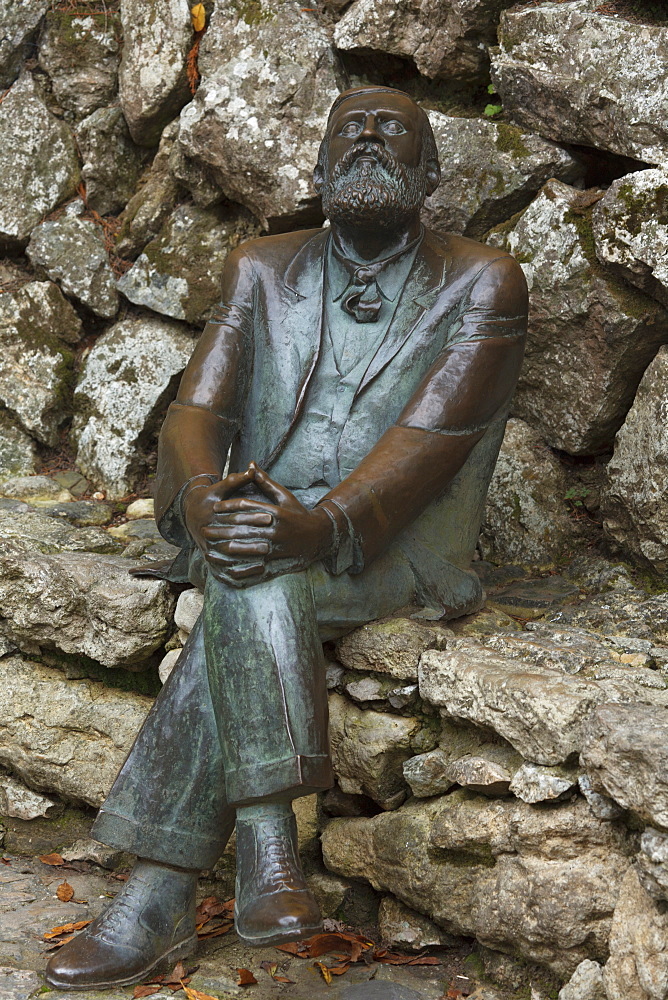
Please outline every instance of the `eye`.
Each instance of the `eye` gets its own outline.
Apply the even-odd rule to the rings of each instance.
[[[359,135],[362,129],[361,123],[356,121],[349,121],[341,130],[340,135],[348,137],[353,137]]]
[[[407,130],[399,120],[390,120],[389,121],[383,122],[381,127],[384,132],[390,135],[399,135],[407,132]]]

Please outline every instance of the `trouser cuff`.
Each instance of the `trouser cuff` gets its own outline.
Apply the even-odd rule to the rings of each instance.
[[[229,827],[220,839],[200,836],[192,832],[175,827],[157,826],[149,821],[145,823],[135,821],[124,816],[108,811],[102,807],[92,827],[91,836],[105,845],[157,862],[193,870],[211,869],[222,854],[234,823],[234,814],[231,810]]]
[[[247,805],[280,795],[290,799],[326,790],[333,785],[334,779],[331,762],[329,755],[308,756],[295,755],[275,761],[264,761],[254,764],[226,770],[225,781],[228,800],[232,806]]]

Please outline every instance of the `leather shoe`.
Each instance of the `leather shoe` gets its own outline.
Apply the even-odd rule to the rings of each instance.
[[[268,804],[241,808],[237,811],[237,874],[235,916],[235,928],[242,941],[253,946],[267,946],[310,936],[322,930],[322,920],[318,906],[305,881],[298,857],[296,821],[290,805]]]
[[[195,927],[195,895],[198,872],[187,871],[140,859],[124,887],[107,909],[82,932],[55,954],[46,965],[46,982],[53,987],[69,990],[119,987],[133,984],[145,978],[163,964],[173,963],[193,952],[197,942]]]

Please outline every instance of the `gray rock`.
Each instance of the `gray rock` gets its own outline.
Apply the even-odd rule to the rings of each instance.
[[[44,510],[45,515],[58,519],[62,519],[77,527],[105,526],[112,520],[113,511],[110,506],[99,501],[80,500],[77,501],[58,503]]]
[[[423,1000],[424,994],[400,985],[384,982],[370,982],[352,985],[345,988],[341,995],[341,1000]]]
[[[631,668],[612,678],[598,681],[567,675],[558,670],[512,660],[470,639],[451,640],[446,652],[428,651],[421,657],[419,682],[421,698],[442,709],[444,715],[491,727],[529,761],[539,764],[556,765],[565,762],[570,755],[581,750],[591,727],[591,716],[596,706],[606,701],[627,702],[638,701],[661,705],[668,704],[668,691],[645,688],[636,682]]]
[[[355,701],[360,703],[371,702],[385,702],[390,689],[392,688],[392,682],[385,679],[370,677],[361,677],[355,680],[347,681],[343,686],[344,692]]]
[[[341,50],[371,50],[403,57],[412,60],[421,74],[431,78],[450,78],[472,80],[486,75],[489,58],[487,52],[488,44],[496,42],[495,28],[501,10],[510,5],[510,0],[455,0],[451,3],[441,4],[425,0],[413,4],[404,0],[390,5],[379,0],[357,0],[346,11],[336,26],[333,43]]]
[[[84,161],[81,174],[86,186],[86,199],[88,207],[103,215],[118,213],[124,208],[134,193],[145,163],[147,154],[132,141],[123,113],[119,107],[105,107],[97,110],[80,122],[75,131],[79,147]]]
[[[8,475],[27,474],[34,472],[37,455],[33,439],[26,434],[6,410],[0,410],[0,478]]]
[[[643,888],[657,901],[668,901],[668,834],[647,826],[641,837],[641,847],[637,857],[637,874]]]
[[[389,703],[391,707],[399,710],[413,704],[418,696],[418,684],[412,684],[401,687],[394,688],[388,692],[387,697]]]
[[[220,283],[224,264],[228,254],[238,243],[260,235],[260,229],[246,210],[217,207],[205,209],[192,205],[181,205],[167,221],[158,236],[149,244],[133,266],[118,282],[118,289],[133,303],[146,306],[161,314],[196,325],[203,325],[220,299]]]
[[[80,119],[113,101],[116,95],[121,43],[120,20],[118,14],[103,11],[78,17],[67,11],[52,11],[47,14],[44,28],[40,36],[38,56],[39,64],[49,74],[55,97],[62,108]]]
[[[176,605],[175,616],[175,622],[178,628],[187,633],[191,632],[203,608],[203,594],[195,589],[189,589],[184,591],[180,594]]]
[[[348,794],[365,794],[385,809],[394,809],[406,799],[407,789],[401,766],[413,753],[413,745],[421,729],[420,720],[374,711],[364,711],[339,694],[330,694],[329,702],[331,751],[334,771],[342,791]]]
[[[502,796],[508,793],[512,775],[500,764],[486,759],[482,757],[468,756],[452,762],[446,768],[446,776],[451,779],[454,783],[477,793],[490,796]]]
[[[585,960],[579,964],[570,980],[559,993],[558,1000],[606,1000],[606,994],[603,979],[603,971],[600,963],[589,960]]]
[[[26,252],[33,265],[42,277],[47,277],[58,283],[66,294],[71,296],[100,316],[107,318],[114,317],[118,307],[118,297],[102,230],[91,221],[66,214],[56,220],[43,223],[34,229]]]
[[[65,861],[88,861],[108,869],[114,869],[119,864],[123,853],[90,838],[78,840],[69,848],[63,850],[61,855]]]
[[[450,755],[440,748],[426,753],[411,757],[403,763],[403,775],[409,785],[414,796],[421,798],[443,794],[451,789],[456,782],[448,776],[447,769],[450,762]]]
[[[151,705],[151,699],[134,693],[108,688],[99,682],[88,680],[68,681],[62,672],[17,656],[0,659],[0,762],[11,766],[14,772],[35,787],[98,807],[104,799]]]
[[[493,800],[462,791],[429,800],[411,800],[397,810],[368,818],[334,819],[322,834],[324,860],[329,869],[342,877],[367,879],[377,890],[389,892],[451,933],[474,936],[486,946],[525,960],[540,962],[567,979],[584,958],[605,960],[610,921],[634,846],[634,837],[621,826],[596,820],[583,799],[538,808],[513,799]]]
[[[593,210],[592,221],[597,255],[601,263],[609,267],[622,277],[668,306],[668,254],[665,247],[668,242],[668,168],[632,172],[613,182]]]
[[[391,896],[386,896],[381,900],[378,916],[378,923],[381,939],[391,947],[397,947],[414,951],[420,951],[425,948],[434,947],[447,943],[446,935],[430,920]]]
[[[382,673],[401,680],[416,681],[418,674],[418,663],[421,655],[426,649],[443,648],[449,629],[433,628],[407,618],[390,618],[369,623],[339,639],[336,644],[336,658],[348,669]]]
[[[668,712],[642,704],[606,704],[599,707],[589,720],[586,739],[582,748],[581,763],[591,780],[594,789],[609,796],[622,806],[636,812],[645,822],[668,829]]]
[[[619,819],[623,814],[623,809],[612,799],[595,791],[593,788],[592,782],[588,775],[583,774],[578,777],[578,785],[580,790],[587,801],[594,815],[598,818],[604,820],[612,820]]]
[[[188,331],[175,322],[145,314],[118,322],[98,339],[85,360],[81,379],[75,391],[76,415],[72,430],[78,447],[77,464],[84,474],[106,492],[109,498],[121,497],[131,490],[134,476],[141,462],[141,443],[147,440],[153,427],[160,420],[164,407],[176,390],[176,383],[190,356],[194,342]]]
[[[124,41],[120,73],[120,97],[122,109],[134,141],[143,146],[156,146],[163,127],[175,117],[191,96],[186,73],[186,58],[194,39],[188,0],[149,0],[142,17],[137,16],[136,5],[130,0],[121,0],[121,13]]]
[[[5,91],[11,86],[18,75],[40,22],[49,5],[48,0],[5,0],[0,9],[0,91]]]
[[[56,481],[50,477],[39,475],[30,476],[16,476],[0,482],[0,497],[20,499],[32,504],[44,501],[61,502],[71,500],[73,496]]]
[[[108,667],[136,668],[164,643],[170,632],[174,601],[163,581],[132,577],[127,572],[127,563],[118,556],[66,551],[51,555],[21,550],[14,544],[6,542],[0,546],[0,631],[19,647],[34,652],[53,650],[94,659]]]
[[[160,662],[158,669],[158,674],[161,682],[164,684],[174,668],[182,651],[182,646],[168,651]]]
[[[55,284],[48,282],[31,282],[15,292],[0,294],[0,402],[17,416],[24,428],[39,441],[50,446],[56,445],[61,427],[71,412],[71,388],[73,355],[64,342],[76,342],[82,333],[81,320]],[[0,116],[5,105],[0,105]]]
[[[226,198],[249,207],[263,225],[280,218],[282,228],[300,219],[315,217],[317,202],[312,185],[312,174],[330,105],[344,85],[331,49],[328,31],[317,16],[301,10],[296,0],[287,0],[279,5],[265,4],[257,17],[233,7],[215,9],[201,44],[198,63],[202,77],[198,92],[181,114],[178,143],[195,164],[204,165]]]
[[[661,572],[668,569],[668,428],[668,347],[662,347],[642,378],[636,397],[624,423],[617,436],[613,456],[606,468],[608,484],[602,499],[605,531],[633,557]]]
[[[23,246],[34,228],[44,216],[74,194],[79,180],[79,165],[75,143],[68,127],[49,112],[38,94],[30,77],[26,76],[13,86],[0,105],[0,246],[5,245],[11,249]]]
[[[12,776],[5,774],[0,774],[0,816],[14,818],[27,821],[46,816],[53,812],[57,804],[53,800],[34,792]]]
[[[0,968],[0,994],[4,1000],[27,1000],[41,987],[41,981],[36,972],[21,970],[6,966]]]
[[[482,557],[497,562],[514,562],[534,566],[547,566],[564,557],[565,553],[576,548],[581,533],[578,522],[569,515],[564,498],[568,490],[568,479],[564,467],[548,448],[538,433],[521,420],[514,418],[508,421],[504,438],[489,489],[479,542]]]
[[[614,914],[609,940],[610,956],[603,973],[607,1000],[658,1000],[668,995],[668,915],[665,911],[665,905],[657,904],[642,887],[634,870],[630,868],[623,882],[619,894],[619,901]]]
[[[501,17],[499,32],[500,48],[492,53],[492,78],[508,112],[515,122],[553,140],[596,147],[651,163],[664,162],[668,145],[668,123],[664,112],[668,91],[662,69],[668,57],[668,27],[635,23],[596,12],[599,0],[578,0],[565,6],[556,2],[542,3],[538,6],[506,12]]]
[[[524,764],[514,775],[510,784],[509,789],[516,797],[529,804],[557,800],[577,787],[577,775],[567,773],[564,769],[539,767],[532,764]]]
[[[176,207],[182,188],[170,170],[169,159],[178,131],[179,125],[178,120],[166,126],[162,134],[158,150],[153,160],[142,176],[139,188],[132,196],[121,216],[121,225],[115,249],[121,257],[135,258],[148,243],[157,236],[163,225]]]
[[[555,180],[549,181],[524,214],[492,232],[487,242],[510,250],[521,262],[531,290],[529,334],[525,359],[512,411],[535,428],[549,445],[579,456],[608,450],[630,406],[644,370],[666,338],[668,319],[660,305],[601,268],[596,257],[591,221],[591,203],[596,197]]]
[[[580,176],[581,168],[573,156],[554,144],[505,122],[494,122],[487,119],[451,117],[436,111],[429,111],[428,116],[432,126],[441,161],[441,182],[435,193],[426,200],[423,217],[426,224],[437,231],[458,233],[478,239],[490,229],[526,207],[546,181],[553,177],[573,183]]]

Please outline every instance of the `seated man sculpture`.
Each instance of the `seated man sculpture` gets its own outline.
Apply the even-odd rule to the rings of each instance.
[[[56,987],[78,989],[127,985],[195,947],[195,894],[198,870],[213,868],[236,822],[237,866],[236,931],[248,944],[265,945],[311,935],[321,927],[320,913],[300,868],[291,800],[332,786],[322,642],[408,605],[426,606],[449,618],[478,609],[483,593],[470,564],[524,346],[528,297],[522,270],[509,254],[459,236],[433,234],[420,223],[421,207],[441,179],[437,152],[428,117],[405,93],[374,85],[342,93],[332,107],[313,179],[331,227],[255,239],[240,246],[226,259],[220,308],[201,336],[161,431],[155,512],[162,535],[182,548],[168,578],[192,583],[204,591],[204,609],[95,822],[93,837],[139,856],[134,872],[107,910],[49,961],[46,980]]]

